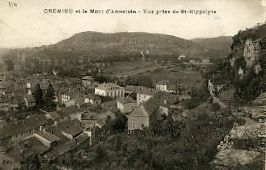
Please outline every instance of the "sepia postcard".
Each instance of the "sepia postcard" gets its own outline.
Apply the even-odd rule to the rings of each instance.
[[[149,170],[266,170],[266,0],[0,0],[0,170]]]

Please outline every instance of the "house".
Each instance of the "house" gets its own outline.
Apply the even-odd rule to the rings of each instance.
[[[146,110],[144,106],[139,106],[141,107],[136,108],[133,112],[129,114],[128,119],[128,133],[130,133],[134,131],[135,130],[139,129],[143,129],[149,127],[149,123],[150,119],[149,118],[150,116],[147,110]]]
[[[140,90],[137,92],[137,104],[138,106],[149,100],[149,99],[153,97],[153,96],[157,91],[155,89],[149,88],[144,88]]]
[[[90,94],[92,93],[89,94],[84,97],[84,103],[96,104],[97,105],[101,104],[101,98],[98,96],[94,94]]]
[[[21,169],[21,165],[20,161],[17,160],[7,153],[3,152],[0,152],[0,169],[7,170],[14,170],[18,169],[17,170]]]
[[[57,110],[52,112],[48,112],[43,110],[41,110],[44,114],[44,115],[47,119],[51,119],[56,125],[59,121],[60,122],[67,120],[81,120],[81,115],[85,112],[85,108],[81,108],[76,106],[72,106],[68,107],[61,107],[57,108]]]
[[[25,119],[14,123],[9,124],[0,129],[0,140],[10,140],[15,142],[16,141],[20,141],[32,135],[36,132],[41,131],[45,128],[48,123],[47,119],[41,114],[32,114]]]
[[[24,101],[25,105],[27,108],[34,107],[35,105],[35,100],[33,96],[34,95],[28,95],[24,97]]]
[[[93,77],[89,76],[86,76],[82,77],[81,81],[82,79],[82,85],[85,87],[92,86],[94,84],[94,80],[95,80]]]
[[[9,102],[8,98],[7,98],[3,96],[1,97],[0,98],[0,111],[5,111],[5,112],[9,110]]]
[[[48,119],[50,119],[55,122],[57,123],[60,119],[61,117],[62,116],[55,111],[51,112],[42,111],[45,113],[45,117]]]
[[[166,93],[167,89],[168,84],[169,86],[169,81],[159,81],[161,82],[157,82],[156,85],[156,90],[163,91],[165,91]]]
[[[60,129],[62,134],[66,137],[71,140],[75,138],[80,135],[83,131],[83,129],[80,122],[76,120],[69,120],[62,122],[58,124],[58,128]]]
[[[104,84],[99,84],[95,89],[95,94],[101,96],[107,97],[108,96],[112,98],[117,98],[126,96],[125,95],[125,88],[123,87],[121,87],[114,83],[102,83]]]
[[[5,94],[6,90],[7,90],[7,86],[8,86],[6,81],[1,81],[0,84],[0,96]]]
[[[122,113],[126,113],[127,114],[133,111],[137,106],[137,104],[135,100],[129,97],[125,97],[127,98],[121,98],[117,99],[117,106],[118,110]]]
[[[5,156],[9,157],[12,162],[9,166],[11,167],[15,165],[19,167],[25,165],[26,162],[33,156],[37,154],[40,155],[42,155],[48,152],[49,151],[49,147],[47,147],[44,145],[34,137],[30,137],[18,143],[14,144],[12,148],[8,149],[5,154]],[[19,169],[23,169],[22,167]],[[5,163],[9,164],[6,162],[5,162]]]
[[[81,90],[79,86],[77,85],[73,85],[73,87],[71,86],[64,87],[57,89],[57,102],[60,104],[64,104],[68,102],[72,99],[73,99],[75,103],[75,99],[78,97],[82,97],[82,93],[80,92]]]
[[[169,81],[170,80],[163,80],[156,83],[156,90],[164,92],[178,93],[180,90],[179,90],[180,88],[178,84],[177,86],[177,83]]]
[[[59,138],[56,136],[46,131],[40,131],[36,133],[33,136],[37,139],[44,145],[50,148],[53,146],[55,146],[60,139],[61,138]]]
[[[179,95],[170,94],[172,93],[162,92],[157,92],[153,97],[143,104],[148,111],[149,111],[150,115],[153,115],[156,120],[162,120],[162,119],[170,114],[171,108],[173,105],[177,104]]]
[[[69,119],[71,120],[75,120],[75,119],[80,121],[81,120],[81,116],[84,111],[85,113],[85,110],[76,106],[72,106],[68,107],[63,107],[58,109],[60,110],[57,110],[57,112],[61,117],[62,118],[65,120]]]
[[[155,94],[144,103],[138,107],[131,113],[128,116],[128,132],[130,133],[135,130],[138,129],[143,129],[147,127],[150,127],[150,124],[151,120],[159,121],[163,119],[164,117],[169,115],[170,113],[171,106],[177,102],[178,98],[178,96],[168,93],[160,92],[158,92]]]
[[[19,102],[22,100],[20,100],[16,97],[11,97],[9,106],[11,111],[15,111],[18,110],[21,105],[23,105],[23,103]]]

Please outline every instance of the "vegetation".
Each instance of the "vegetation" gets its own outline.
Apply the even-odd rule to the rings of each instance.
[[[129,135],[121,130],[125,127],[119,126],[125,124],[118,121],[121,117],[116,120],[111,129],[120,129],[114,133],[112,132],[92,147],[84,146],[82,156],[68,156],[71,158],[64,160],[71,168],[78,169],[139,169],[141,166],[141,169],[211,169],[209,164],[213,159],[216,152],[217,152],[216,147],[232,127],[233,121],[217,112],[215,115],[207,116],[203,117],[198,120],[184,120],[175,122],[168,118],[167,118],[159,123],[159,128],[153,129],[146,129],[142,131],[136,131]],[[105,130],[109,131],[110,126]]]
[[[55,91],[51,83],[49,83],[47,90],[44,97],[45,105],[46,106],[48,110],[54,110],[56,106],[55,99],[56,99],[55,95]]]
[[[47,89],[45,93],[42,88],[41,89],[39,82],[36,86],[34,91],[33,94],[35,102],[36,108],[44,108],[48,110],[54,110],[56,106],[55,99],[55,91],[51,83],[49,84]]]
[[[42,87],[41,89],[39,82],[36,86],[34,91],[33,94],[35,101],[36,107],[38,108],[42,108],[44,105],[44,99],[43,92]]]

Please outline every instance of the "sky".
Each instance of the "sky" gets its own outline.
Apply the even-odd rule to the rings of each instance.
[[[118,32],[142,32],[159,33],[171,35],[187,39],[198,38],[202,38],[233,35],[239,31],[254,26],[258,23],[264,23],[266,18],[266,0],[0,0],[0,47],[4,48],[25,47],[30,47],[51,44],[70,37],[75,34],[80,32],[89,31],[105,32],[109,33]],[[75,14],[62,14],[44,13],[45,9],[54,9],[71,8],[75,10],[81,9],[101,9],[136,10],[142,12],[134,15],[130,14]],[[215,10],[216,14],[207,15],[181,14],[155,15],[143,13],[143,9],[158,10],[178,10],[182,9],[209,10]],[[17,7],[10,7],[8,2],[16,2]]]

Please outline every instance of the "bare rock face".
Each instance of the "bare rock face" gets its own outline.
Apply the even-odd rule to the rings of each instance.
[[[261,92],[266,91],[266,24],[259,26],[243,31],[241,31],[233,37],[233,42],[231,48],[231,52],[228,57],[228,61],[229,65],[227,70],[231,70],[227,72],[230,76],[233,85],[236,90],[236,94],[237,98],[241,104],[246,104],[251,101],[258,97]]]
[[[244,46],[243,55],[244,58],[246,62],[246,66],[248,67],[252,67],[253,66],[255,61],[257,61],[260,53],[260,49],[261,51],[259,40],[256,40],[254,41],[250,39],[247,39],[245,42]]]

